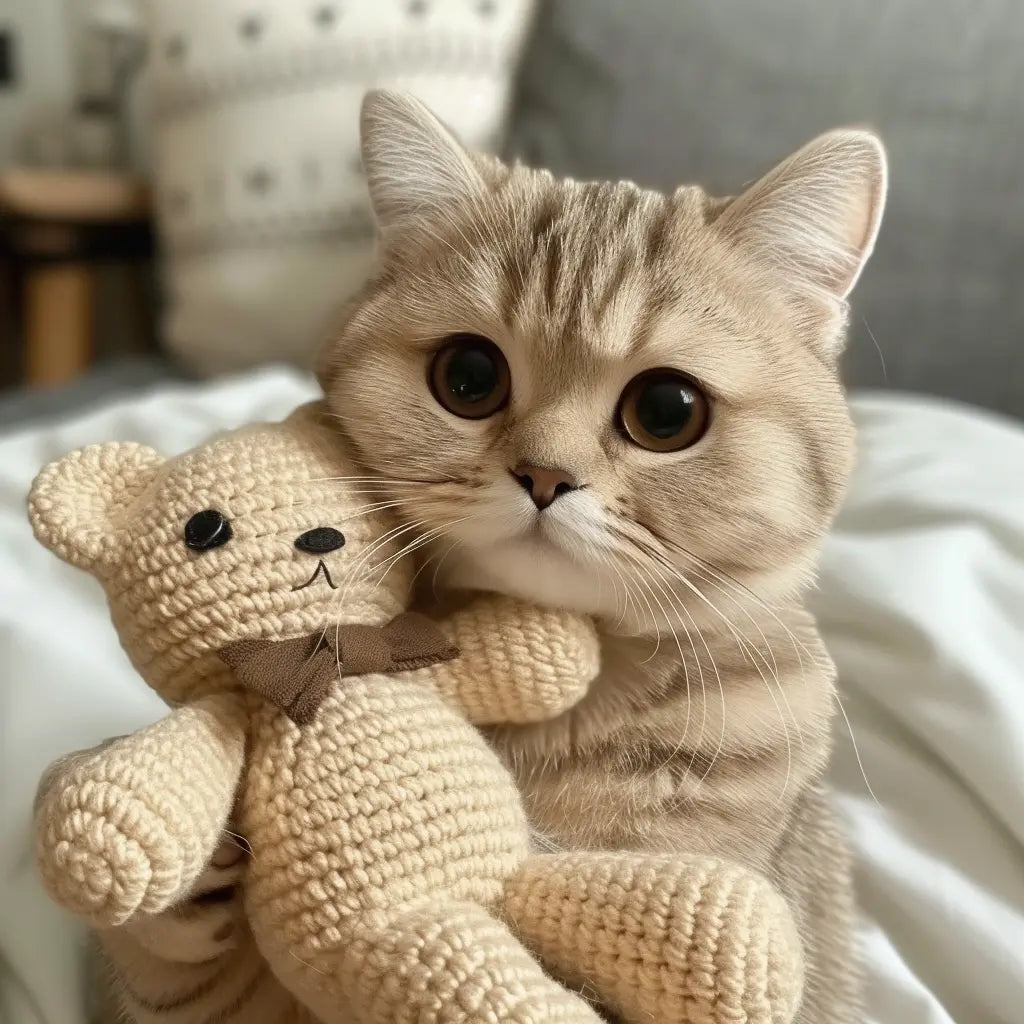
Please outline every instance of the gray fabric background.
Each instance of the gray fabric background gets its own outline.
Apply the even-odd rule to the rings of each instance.
[[[765,0],[545,0],[524,61],[510,144],[512,153],[567,174],[626,177],[664,189],[693,179],[722,194],[732,193],[812,135],[841,123],[868,123],[880,129],[891,156],[891,200],[878,248],[854,295],[854,312],[845,375],[852,385],[910,389],[944,395],[1024,416],[1024,12],[1022,0]],[[865,323],[884,354],[887,377]]]

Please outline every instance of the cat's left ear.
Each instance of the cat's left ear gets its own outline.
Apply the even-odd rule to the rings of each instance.
[[[743,247],[752,258],[792,288],[833,304],[844,300],[854,286],[874,246],[882,216],[887,188],[887,164],[884,148],[876,135],[866,130],[844,129],[822,134],[789,157],[726,206],[717,221],[717,227]]]
[[[484,183],[469,153],[446,126],[421,102],[410,95],[383,90],[372,90],[364,97],[360,124],[362,160],[375,215],[382,235],[397,226],[409,226],[442,215],[454,205],[473,198],[484,190]]]

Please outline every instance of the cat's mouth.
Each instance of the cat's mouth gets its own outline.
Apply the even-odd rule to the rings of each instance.
[[[322,575],[328,586],[333,590],[337,590],[337,584],[335,584],[331,576],[330,571],[323,559],[320,559],[314,572],[306,582],[293,587],[292,592],[302,590],[312,585]]]

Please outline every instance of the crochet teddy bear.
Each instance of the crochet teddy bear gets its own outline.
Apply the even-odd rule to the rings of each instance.
[[[94,574],[103,584],[123,646],[143,678],[174,708],[162,721],[79,759],[45,788],[36,816],[38,867],[54,899],[101,927],[164,911],[186,895],[211,856],[231,812],[253,848],[244,888],[246,913],[259,949],[282,983],[325,1024],[597,1023],[591,1005],[548,975],[591,992],[627,1021],[780,1023],[792,1020],[801,992],[801,950],[788,911],[772,887],[753,873],[711,859],[620,853],[535,853],[513,779],[473,726],[551,718],[580,700],[598,669],[599,647],[592,623],[490,594],[474,598],[439,624],[407,611],[414,579],[407,551],[372,481],[354,475],[321,406],[313,402],[280,423],[248,426],[170,460],[141,445],[118,443],[83,448],[44,468],[33,485],[28,507],[36,536],[63,559]]]

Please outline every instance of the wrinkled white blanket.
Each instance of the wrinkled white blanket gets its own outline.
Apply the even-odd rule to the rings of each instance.
[[[868,397],[855,403],[864,453],[856,484],[828,551],[815,603],[841,674],[844,702],[875,799],[868,793],[846,726],[840,721],[833,775],[856,843],[872,1023],[883,1024],[1020,1024],[1024,1019],[1024,430],[975,412],[902,397]],[[78,930],[47,901],[34,877],[26,824],[36,780],[47,762],[61,753],[140,726],[160,713],[161,705],[135,678],[114,638],[98,586],[35,544],[25,521],[23,498],[40,464],[84,443],[113,439],[139,440],[173,453],[223,428],[282,414],[314,392],[307,378],[273,369],[245,378],[203,386],[169,388],[74,419],[0,438],[0,1021],[4,1024],[84,1024]]]

